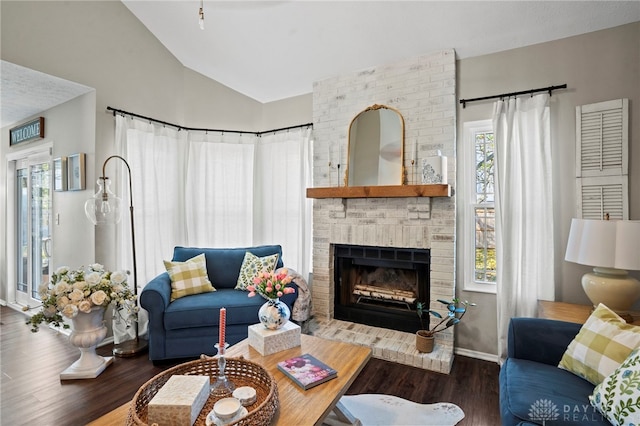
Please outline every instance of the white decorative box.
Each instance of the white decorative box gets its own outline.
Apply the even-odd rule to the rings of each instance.
[[[174,375],[168,380],[148,404],[148,424],[153,425],[164,426],[168,425],[175,426],[193,425],[206,402],[208,398],[210,390],[210,380],[208,376]]]
[[[273,330],[266,329],[262,324],[256,324],[249,326],[248,331],[249,345],[258,351],[261,355],[268,355],[294,347],[300,346],[301,342],[300,338],[301,330],[299,326],[289,320],[286,324],[279,329]]]
[[[422,184],[447,184],[447,157],[441,155],[439,150],[437,155],[428,157],[422,160]]]

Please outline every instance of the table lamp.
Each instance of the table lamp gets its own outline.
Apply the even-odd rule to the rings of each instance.
[[[602,303],[626,319],[629,319],[628,311],[640,296],[640,281],[628,275],[627,270],[640,270],[640,221],[620,220],[601,220],[579,219],[573,218],[571,224],[565,260],[585,265],[593,266],[593,272],[586,273],[582,278],[583,289],[594,306]]]
[[[85,212],[90,221],[95,225],[102,224],[115,224],[120,221],[122,212],[121,206],[123,202],[109,188],[110,182],[105,173],[107,162],[115,158],[121,160],[126,166],[128,172],[129,182],[129,202],[132,247],[133,267],[133,281],[134,293],[136,296],[136,307],[138,306],[137,275],[137,268],[135,244],[135,235],[133,202],[131,172],[129,164],[123,157],[116,155],[112,155],[105,160],[102,169],[102,175],[98,181],[99,189],[97,193],[85,203]],[[114,344],[113,355],[120,357],[126,357],[135,355],[146,350],[148,346],[147,340],[139,338],[139,330],[137,318],[134,323],[135,330],[135,338],[115,345]]]

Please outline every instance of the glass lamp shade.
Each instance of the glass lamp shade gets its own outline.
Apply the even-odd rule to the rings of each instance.
[[[109,187],[111,182],[107,178],[100,177],[97,182],[99,189],[93,196],[85,202],[85,214],[94,225],[111,224],[116,224],[121,220],[122,214],[121,206],[123,201],[113,193]]]

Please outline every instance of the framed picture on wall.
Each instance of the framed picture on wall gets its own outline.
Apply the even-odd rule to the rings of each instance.
[[[68,157],[68,190],[70,191],[85,190],[85,153],[76,153]]]
[[[68,186],[67,175],[68,172],[67,167],[67,157],[60,157],[53,160],[54,187],[54,191],[67,191],[67,184]]]

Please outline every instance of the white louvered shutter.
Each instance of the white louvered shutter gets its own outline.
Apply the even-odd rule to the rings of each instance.
[[[601,219],[607,214],[613,219],[628,219],[628,116],[628,99],[620,99],[576,107],[576,162],[578,217],[589,219]]]

